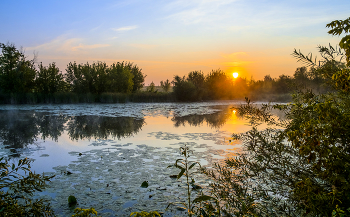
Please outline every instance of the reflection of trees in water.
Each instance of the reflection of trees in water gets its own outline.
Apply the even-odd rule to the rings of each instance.
[[[20,112],[4,111],[0,111],[0,140],[5,147],[11,150],[13,156],[19,156],[16,151],[16,149],[21,148],[36,141],[39,129],[36,124],[35,118],[32,113]]]
[[[184,126],[188,124],[191,126],[199,126],[204,122],[206,122],[209,126],[213,128],[217,128],[223,126],[226,122],[232,115],[232,109],[227,107],[221,111],[215,113],[209,114],[204,114],[198,115],[196,114],[184,116],[175,116],[171,119],[176,123],[174,123],[175,127]]]
[[[44,140],[51,139],[57,142],[59,138],[65,130],[68,130],[69,137],[73,140],[94,138],[95,139],[105,139],[109,136],[120,139],[121,138],[131,136],[139,131],[145,122],[144,119],[137,119],[129,117],[109,117],[87,116],[81,116],[71,117],[64,115],[56,115],[48,113],[29,111],[0,111],[0,142],[5,148],[10,149],[13,154],[10,155],[13,157],[19,157],[18,149],[20,149],[32,144],[39,138]]]
[[[99,139],[105,139],[109,136],[120,139],[120,138],[132,136],[133,134],[138,133],[144,124],[145,123],[144,119],[137,119],[130,117],[111,117],[89,116],[77,116],[71,118],[68,123],[68,133],[69,137],[73,140],[84,139]]]

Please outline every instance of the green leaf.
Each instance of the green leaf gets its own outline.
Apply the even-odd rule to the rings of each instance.
[[[193,200],[193,203],[198,203],[199,202],[211,200],[215,200],[215,201],[217,200],[213,197],[205,195],[202,195],[198,197]]]
[[[143,181],[145,182],[142,182],[141,187],[143,188],[147,188],[149,185],[147,181]]]
[[[183,168],[179,174],[178,173],[177,179],[180,179],[182,177],[186,170],[184,169]]]
[[[197,162],[195,162],[189,167],[189,171],[191,169],[197,164],[200,166],[201,165]]]

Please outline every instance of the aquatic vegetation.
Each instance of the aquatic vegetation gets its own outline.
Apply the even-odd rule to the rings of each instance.
[[[70,195],[68,198],[68,204],[70,207],[76,205],[77,204],[77,200],[75,196]]]
[[[181,155],[185,158],[177,159],[173,165],[169,165],[168,168],[174,167],[181,170],[180,171],[177,176],[177,179],[180,179],[184,175],[186,179],[187,195],[187,202],[177,202],[169,203],[168,208],[172,205],[180,204],[184,205],[181,207],[177,207],[177,209],[182,209],[187,210],[188,216],[190,217],[193,215],[200,215],[200,213],[206,213],[202,206],[202,202],[212,200],[217,200],[210,196],[204,195],[202,191],[201,194],[198,194],[199,196],[192,200],[191,197],[192,193],[192,189],[195,190],[201,189],[201,187],[195,183],[193,176],[194,172],[195,173],[199,171],[192,171],[196,165],[201,167],[200,163],[189,160],[192,152],[187,145],[180,148]]]
[[[142,182],[141,186],[142,188],[146,188],[150,185],[148,185],[148,181],[143,181],[145,182]]]
[[[143,211],[139,212],[132,212],[130,215],[130,216],[135,217],[154,217],[158,216],[161,217],[161,215],[156,211],[148,212],[150,213]]]
[[[86,209],[79,208],[75,208],[74,211],[75,214],[71,216],[74,217],[91,217],[95,216],[97,217],[97,213],[98,214],[94,208]]]

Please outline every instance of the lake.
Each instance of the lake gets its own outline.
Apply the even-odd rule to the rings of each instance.
[[[241,133],[251,129],[246,120],[237,117],[232,108],[242,103],[235,101],[218,101],[216,102],[182,103],[137,103],[115,104],[83,104],[61,105],[0,105],[0,148],[1,156],[7,156],[13,163],[24,157],[32,159],[32,170],[39,174],[56,175],[45,191],[36,196],[50,199],[55,212],[60,216],[71,216],[74,210],[68,207],[67,199],[69,195],[74,195],[77,199],[78,203],[77,207],[84,208],[94,207],[100,216],[129,216],[132,211],[164,211],[169,202],[179,201],[183,200],[186,186],[184,180],[177,180],[169,177],[178,173],[178,169],[166,168],[173,163],[180,157],[179,147],[187,145],[193,152],[191,160],[200,162],[202,166],[210,167],[217,162],[221,162],[227,157],[234,156],[242,150],[239,141],[230,142],[231,133]],[[202,186],[207,186],[210,180],[198,173],[195,177],[197,183]],[[176,210],[165,212],[165,216],[182,215],[186,213]],[[143,181],[148,181],[148,188],[140,188]]]

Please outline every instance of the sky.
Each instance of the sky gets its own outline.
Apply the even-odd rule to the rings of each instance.
[[[318,45],[338,44],[340,37],[327,34],[326,24],[334,20],[343,20],[350,17],[350,0],[344,0],[240,0],[114,0],[87,0],[83,1],[67,0],[22,0],[10,1],[0,0],[0,43],[12,43],[23,49],[29,59],[37,54],[37,63],[42,62],[45,66],[54,61],[64,74],[68,62],[83,63],[101,61],[111,64],[115,62],[127,61],[132,62],[141,68],[146,77],[145,82],[146,86],[153,81],[157,86],[161,80],[172,80],[175,75],[183,76],[192,71],[200,70],[206,74],[215,69],[221,69],[228,73],[238,72],[240,76],[249,79],[262,79],[266,74],[274,78],[282,74],[293,75],[297,67],[304,66],[290,55],[295,49],[300,50],[305,54],[311,52],[316,55]]]

